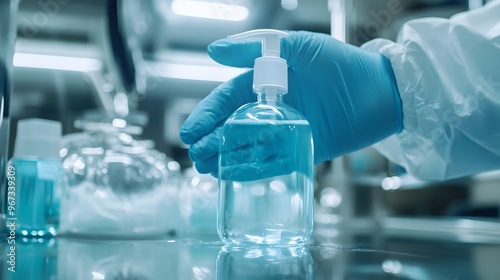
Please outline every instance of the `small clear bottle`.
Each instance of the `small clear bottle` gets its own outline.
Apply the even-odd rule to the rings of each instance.
[[[257,102],[244,105],[237,110],[228,118],[223,127],[219,147],[219,175],[218,232],[223,242],[237,244],[258,244],[291,245],[305,243],[311,236],[313,225],[313,170],[314,166],[312,133],[309,123],[300,112],[283,102],[283,97],[287,92],[287,65],[285,60],[279,57],[281,38],[287,36],[285,32],[267,29],[250,31],[229,37],[235,41],[262,40],[262,57],[255,59],[253,91],[257,94]]]

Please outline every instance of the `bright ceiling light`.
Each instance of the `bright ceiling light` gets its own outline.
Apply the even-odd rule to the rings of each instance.
[[[102,62],[96,59],[86,58],[70,57],[62,56],[46,55],[23,53],[15,53],[14,56],[13,63],[15,67],[33,68],[68,71],[86,72],[99,71],[102,69]]]
[[[196,1],[186,0],[174,0],[171,5],[171,8],[174,13],[179,15],[186,16],[221,20],[234,21],[242,21],[246,19],[249,14],[249,10],[244,6],[216,3]]]
[[[281,0],[281,5],[283,9],[288,10],[293,10],[297,9],[298,5],[298,0]]]
[[[346,42],[346,25],[347,19],[345,3],[342,1],[331,0],[328,2],[331,15],[331,35],[338,40],[343,41],[341,42]]]

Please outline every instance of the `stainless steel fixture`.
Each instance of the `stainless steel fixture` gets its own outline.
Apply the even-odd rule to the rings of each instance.
[[[9,139],[11,107],[12,73],[12,60],[16,35],[15,23],[18,4],[18,0],[6,0],[0,2],[0,197],[0,232],[4,229],[5,224],[4,219],[5,204],[4,196],[7,184],[6,179],[6,175],[7,169],[6,165],[8,158]]]

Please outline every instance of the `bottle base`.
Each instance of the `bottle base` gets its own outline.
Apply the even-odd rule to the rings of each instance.
[[[284,231],[279,231],[269,232],[265,235],[241,234],[236,235],[232,234],[224,235],[220,235],[223,242],[229,245],[254,245],[287,246],[293,246],[304,245],[310,238],[301,235],[291,234]]]

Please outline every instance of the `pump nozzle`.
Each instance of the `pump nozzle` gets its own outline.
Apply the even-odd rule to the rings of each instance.
[[[262,45],[262,57],[256,58],[254,66],[254,91],[259,92],[266,88],[278,90],[282,94],[286,94],[288,89],[287,72],[287,65],[286,60],[280,58],[280,46],[281,38],[288,36],[288,33],[282,31],[270,29],[257,29],[229,36],[229,39],[236,42],[257,41],[261,41]]]
[[[267,29],[257,29],[229,36],[228,38],[236,42],[241,42],[245,41],[258,40],[262,42],[262,57],[269,56],[280,57],[280,44],[281,38],[287,37],[288,33],[279,30]]]

